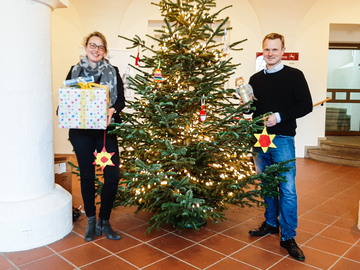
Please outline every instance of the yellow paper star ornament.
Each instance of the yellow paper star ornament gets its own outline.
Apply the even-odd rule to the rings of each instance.
[[[106,150],[105,145],[100,153],[94,152],[96,159],[93,164],[93,165],[97,165],[101,166],[101,170],[103,171],[106,166],[115,166],[112,161],[111,158],[114,154],[116,152],[108,153]]]
[[[262,134],[254,134],[254,135],[257,139],[257,141],[255,145],[253,146],[257,147],[261,147],[264,153],[266,153],[268,149],[268,147],[276,148],[275,144],[271,141],[275,138],[276,135],[269,135],[267,132],[266,125],[263,130]]]

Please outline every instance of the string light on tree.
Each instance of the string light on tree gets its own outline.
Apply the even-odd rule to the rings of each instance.
[[[224,86],[239,64],[231,64],[231,58],[223,58],[232,51],[241,51],[237,46],[245,40],[230,43],[228,33],[231,29],[228,25],[229,18],[219,19],[219,13],[232,6],[225,7],[218,12],[210,13],[216,4],[215,0],[161,0],[156,4],[164,20],[164,27],[155,31],[162,36],[152,39],[158,43],[157,50],[147,46],[145,42],[137,36],[132,39],[121,37],[133,43],[131,48],[142,48],[141,66],[137,68],[138,74],[130,81],[132,89],[136,92],[137,99],[129,103],[132,113],[123,113],[123,121],[114,132],[118,134],[120,147],[125,150],[121,152],[122,164],[122,181],[118,191],[117,205],[137,205],[139,210],[155,212],[149,223],[149,231],[167,222],[181,229],[190,227],[196,229],[205,220],[221,220],[225,218],[226,202],[242,206],[250,205],[254,206],[263,204],[262,197],[267,188],[260,190],[258,178],[255,174],[250,156],[252,150],[254,135],[261,130],[261,119],[250,121],[238,117],[247,109],[234,102],[236,89],[226,89]],[[268,182],[277,181],[274,173],[269,173]],[[216,42],[224,38],[223,44]],[[151,53],[146,56],[146,51]]]

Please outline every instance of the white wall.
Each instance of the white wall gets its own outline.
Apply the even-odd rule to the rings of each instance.
[[[243,51],[231,53],[234,63],[242,62],[228,85],[233,86],[233,78],[241,76],[247,81],[254,72],[255,68],[255,53],[261,50],[261,44],[263,37],[270,32],[279,32],[285,36],[287,52],[299,52],[300,60],[291,64],[304,72],[309,84],[314,103],[326,99],[328,45],[329,41],[329,23],[339,23],[360,24],[360,0],[304,0],[300,1],[292,0],[275,0],[268,4],[264,5],[264,0],[217,0],[217,9],[230,5],[234,6],[220,14],[221,19],[229,16],[233,29],[230,33],[230,42],[245,39],[249,40],[242,44]],[[108,1],[106,5],[98,6],[99,0],[70,0],[70,8],[63,10],[54,10],[53,15],[53,77],[54,105],[57,105],[57,89],[66,75],[70,67],[78,61],[78,47],[81,43],[82,38],[92,31],[97,30],[104,33],[108,40],[109,48],[124,49],[131,43],[117,37],[118,34],[131,38],[137,35],[146,40],[145,36],[148,32],[148,20],[162,20],[161,14],[156,6],[149,4],[155,0],[132,0]],[[325,131],[325,106],[317,106],[312,113],[298,121],[298,125],[296,141],[296,154],[299,158],[304,156],[305,146],[316,146],[319,137],[324,137]],[[67,131],[57,129],[55,120],[54,130],[55,136],[55,153],[71,153],[71,147],[67,140]]]

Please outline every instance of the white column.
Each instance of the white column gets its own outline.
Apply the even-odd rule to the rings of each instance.
[[[72,196],[58,185],[54,186],[53,115],[51,72],[51,11],[60,7],[67,7],[69,0],[0,0],[0,34],[1,58],[0,72],[1,76],[0,97],[0,140],[1,144],[0,165],[0,252],[27,250],[49,244],[66,236],[72,229]]]

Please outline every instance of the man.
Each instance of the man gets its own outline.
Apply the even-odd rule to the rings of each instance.
[[[263,172],[267,166],[295,158],[295,148],[294,139],[296,127],[296,119],[304,116],[312,111],[312,101],[308,86],[304,76],[300,70],[287,66],[282,65],[281,58],[285,51],[284,42],[284,37],[276,32],[266,35],[263,41],[263,54],[266,66],[263,70],[253,75],[250,79],[249,83],[253,88],[256,99],[253,104],[256,109],[253,118],[271,112],[273,113],[266,120],[267,133],[276,135],[273,142],[277,148],[269,148],[265,154],[261,148],[254,148],[254,152],[259,154],[254,156],[257,173]],[[278,234],[281,228],[281,238],[280,245],[288,251],[289,255],[298,260],[305,260],[305,256],[296,243],[295,239],[298,222],[297,211],[297,199],[295,183],[295,161],[286,165],[294,168],[289,172],[281,174],[286,177],[287,182],[280,182],[279,187],[279,197],[265,197],[265,201],[267,205],[264,216],[265,220],[261,226],[257,229],[248,231],[251,236],[263,236],[267,234]]]

